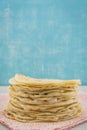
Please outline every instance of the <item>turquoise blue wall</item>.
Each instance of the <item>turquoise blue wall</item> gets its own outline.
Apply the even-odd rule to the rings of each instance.
[[[43,78],[47,78],[70,79],[81,79],[83,84],[87,84],[87,0],[0,0],[0,84],[3,85],[7,85],[8,83],[8,79],[13,76],[17,73],[21,73],[35,77]]]

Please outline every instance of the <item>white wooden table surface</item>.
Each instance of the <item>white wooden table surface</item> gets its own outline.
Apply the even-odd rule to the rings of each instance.
[[[87,130],[87,122],[85,123],[84,123],[71,129],[72,130]],[[8,93],[8,87],[6,85],[5,87],[3,86],[4,87],[0,86],[0,94],[4,93]],[[5,126],[1,124],[0,125],[0,130],[8,130],[10,129]],[[82,86],[81,85],[80,90],[87,92],[87,86]]]

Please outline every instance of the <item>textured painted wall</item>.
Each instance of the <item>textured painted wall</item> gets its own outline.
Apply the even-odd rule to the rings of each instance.
[[[16,73],[21,73],[35,77],[46,78],[70,79],[81,79],[83,84],[87,84],[87,0],[32,0],[0,0],[0,85],[4,85],[8,84],[8,79]]]

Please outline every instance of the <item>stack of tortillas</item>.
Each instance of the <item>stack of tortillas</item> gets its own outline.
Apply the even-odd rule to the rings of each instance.
[[[63,80],[45,79],[37,79],[29,77],[23,76],[25,75],[16,74],[15,77],[11,78],[9,81],[11,85],[10,88],[9,97],[9,101],[4,111],[6,117],[17,120],[17,121],[26,122],[52,122],[56,121],[57,122],[70,119],[79,116],[82,111],[82,109],[79,102],[78,101],[77,96],[78,92],[77,90],[79,83],[80,85],[80,80]]]

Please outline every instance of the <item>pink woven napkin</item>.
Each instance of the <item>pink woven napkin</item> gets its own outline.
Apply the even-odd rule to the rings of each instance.
[[[6,118],[3,113],[4,108],[6,105],[8,101],[8,95],[2,94],[0,96],[0,122],[5,125],[12,130],[67,130],[82,123],[87,121],[87,94],[84,92],[79,92],[79,100],[81,103],[83,108],[83,112],[79,117],[66,121],[55,123],[25,123],[17,122],[17,121]]]

